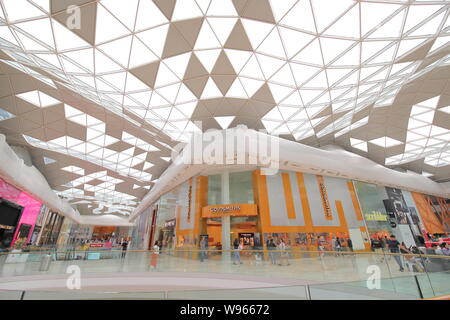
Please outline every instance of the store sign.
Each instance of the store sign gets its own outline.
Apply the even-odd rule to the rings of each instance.
[[[170,219],[172,220],[168,220],[164,223],[164,227],[167,228],[171,228],[175,227],[176,223],[176,219]]]
[[[253,216],[257,215],[257,204],[231,204],[229,205],[221,205],[207,206],[202,208],[202,217],[207,218],[217,217],[230,215],[231,216]]]
[[[370,213],[365,213],[365,219],[368,221],[388,221],[388,219],[387,215],[382,213],[383,212],[377,211],[373,211]]]
[[[104,244],[102,243],[91,243],[89,246],[92,248],[103,248],[104,246]]]
[[[321,197],[324,210],[325,216],[327,220],[332,220],[332,213],[328,198],[328,197],[324,180],[323,176],[317,175],[317,179],[319,187],[320,195]]]

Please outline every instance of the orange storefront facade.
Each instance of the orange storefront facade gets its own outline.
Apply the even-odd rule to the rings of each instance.
[[[268,239],[284,239],[288,246],[302,250],[316,250],[320,244],[331,251],[333,238],[339,237],[344,248],[349,246],[348,238],[354,250],[370,250],[371,237],[382,235],[395,234],[399,240],[410,245],[415,245],[424,233],[449,233],[448,205],[445,199],[439,199],[440,208],[436,210],[436,198],[416,193],[337,178],[290,171],[281,171],[274,175],[262,175],[260,170],[231,172],[194,177],[176,187],[161,197],[154,205],[155,216],[153,226],[148,225],[148,232],[152,234],[150,241],[160,241],[164,248],[198,248],[200,237],[207,236],[209,247],[222,247],[224,239],[232,243],[236,238],[248,248],[259,249],[265,247]],[[224,217],[230,217],[227,228],[223,226]],[[377,194],[370,194],[370,188],[378,190]],[[223,230],[229,230],[229,237],[223,235]]]

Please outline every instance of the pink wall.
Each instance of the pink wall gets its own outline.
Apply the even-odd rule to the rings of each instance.
[[[17,233],[19,228],[22,223],[31,225],[32,227],[28,236],[29,241],[38,215],[39,214],[42,203],[36,200],[24,192],[21,191],[4,181],[5,180],[0,179],[0,197],[1,197],[24,207],[21,218],[18,224],[16,232],[14,236],[12,245],[16,239]]]

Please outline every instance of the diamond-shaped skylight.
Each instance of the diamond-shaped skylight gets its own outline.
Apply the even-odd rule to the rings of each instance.
[[[41,108],[47,107],[61,103],[60,101],[40,91],[36,90],[32,91],[31,91],[15,95],[17,96],[17,97],[30,103],[38,107],[43,107]]]
[[[371,143],[384,148],[387,148],[403,144],[403,142],[397,140],[386,136],[384,137],[382,137],[368,141]]]

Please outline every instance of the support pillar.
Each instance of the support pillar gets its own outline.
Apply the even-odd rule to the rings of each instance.
[[[222,225],[221,229],[222,235],[221,234],[222,246],[223,251],[222,256],[223,261],[230,261],[231,253],[230,255],[231,243],[231,220],[230,216],[222,216],[221,221],[222,219]],[[223,172],[221,175],[221,190],[222,198],[221,200],[222,204],[230,204],[229,180],[229,172]]]

